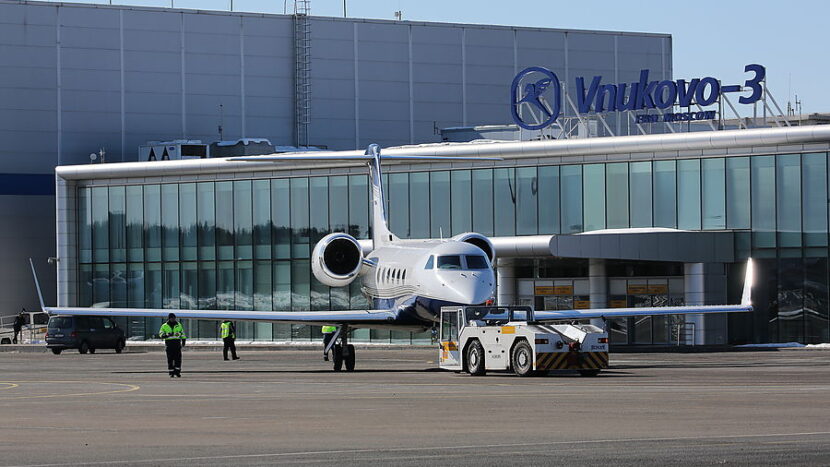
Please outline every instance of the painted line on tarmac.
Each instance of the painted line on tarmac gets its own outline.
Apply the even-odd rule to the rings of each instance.
[[[6,467],[54,467],[80,465],[107,465],[153,463],[186,462],[218,460],[249,459],[344,454],[379,453],[396,453],[445,450],[482,449],[526,447],[540,447],[556,445],[587,445],[613,443],[648,442],[698,441],[713,440],[748,440],[760,438],[813,436],[830,436],[830,432],[802,432],[800,433],[780,433],[745,435],[700,436],[686,437],[628,438],[589,440],[558,441],[523,443],[466,445],[399,448],[346,449],[338,450],[302,451],[275,453],[228,455],[216,456],[161,458],[107,461],[72,463],[24,464]]]
[[[0,387],[0,390],[3,390],[12,389],[19,386],[18,384],[6,382],[0,382],[0,385],[5,385],[5,387]]]
[[[120,383],[85,381],[18,381],[16,382],[0,382],[0,384],[32,384],[94,384],[120,386],[125,387],[122,389],[118,389],[106,391],[76,393],[21,396],[4,397],[0,397],[0,402],[12,400],[56,398],[67,397],[93,396],[138,391],[141,387],[137,385]]]

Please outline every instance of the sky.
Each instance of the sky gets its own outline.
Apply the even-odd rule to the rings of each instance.
[[[471,0],[346,0],[346,12],[349,17],[387,19],[394,20],[394,11],[402,11],[403,20],[484,24],[554,28],[668,33],[672,35],[674,79],[711,76],[728,83],[741,83],[752,76],[743,72],[744,64],[760,63],[767,68],[767,85],[774,98],[785,110],[788,101],[800,100],[802,113],[830,112],[830,98],[825,81],[830,74],[830,59],[826,31],[830,24],[830,0],[791,0],[787,1],[749,0],[740,2],[732,0],[699,0],[692,2],[641,0],[623,2],[608,0],[546,0],[491,1]],[[234,10],[276,13],[292,12],[292,0],[233,0]],[[311,14],[315,16],[343,16],[344,0],[311,0]],[[228,9],[232,0],[172,0],[176,8]],[[170,1],[146,0],[118,0],[118,3],[170,6]]]

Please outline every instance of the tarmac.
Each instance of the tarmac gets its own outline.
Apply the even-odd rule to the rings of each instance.
[[[471,465],[553,464],[572,463],[595,465],[828,465],[830,457],[830,351],[794,350],[729,353],[662,353],[610,355],[612,368],[593,378],[564,374],[527,378],[494,373],[479,377],[436,370],[436,348],[358,349],[357,372],[332,372],[318,350],[241,351],[242,360],[225,362],[219,353],[185,351],[182,379],[168,378],[163,353],[99,351],[91,356],[68,351],[59,356],[40,352],[0,352],[0,465],[275,465],[279,464],[412,465],[436,464]]]

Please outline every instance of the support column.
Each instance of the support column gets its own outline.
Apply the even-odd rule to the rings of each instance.
[[[685,305],[690,306],[705,305],[705,284],[704,263],[684,263],[684,295]],[[694,323],[694,336],[687,336],[686,345],[701,345],[705,343],[704,322],[704,318],[702,314],[689,314],[684,316],[686,322]]]
[[[589,286],[590,302],[591,308],[608,308],[608,282],[606,268],[606,261],[603,259],[595,259],[593,258],[589,260]],[[591,319],[591,324],[602,328],[604,325],[602,318]]]
[[[505,306],[514,305],[516,298],[516,285],[515,264],[513,259],[498,258],[496,270],[497,278],[497,291],[496,304],[500,306]]]

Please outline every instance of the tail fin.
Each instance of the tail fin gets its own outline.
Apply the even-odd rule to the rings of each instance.
[[[387,219],[385,209],[380,162],[380,147],[376,144],[372,144],[367,147],[365,154],[372,157],[368,163],[370,170],[370,174],[372,189],[372,237],[375,249],[376,248],[399,239],[388,229]]]

